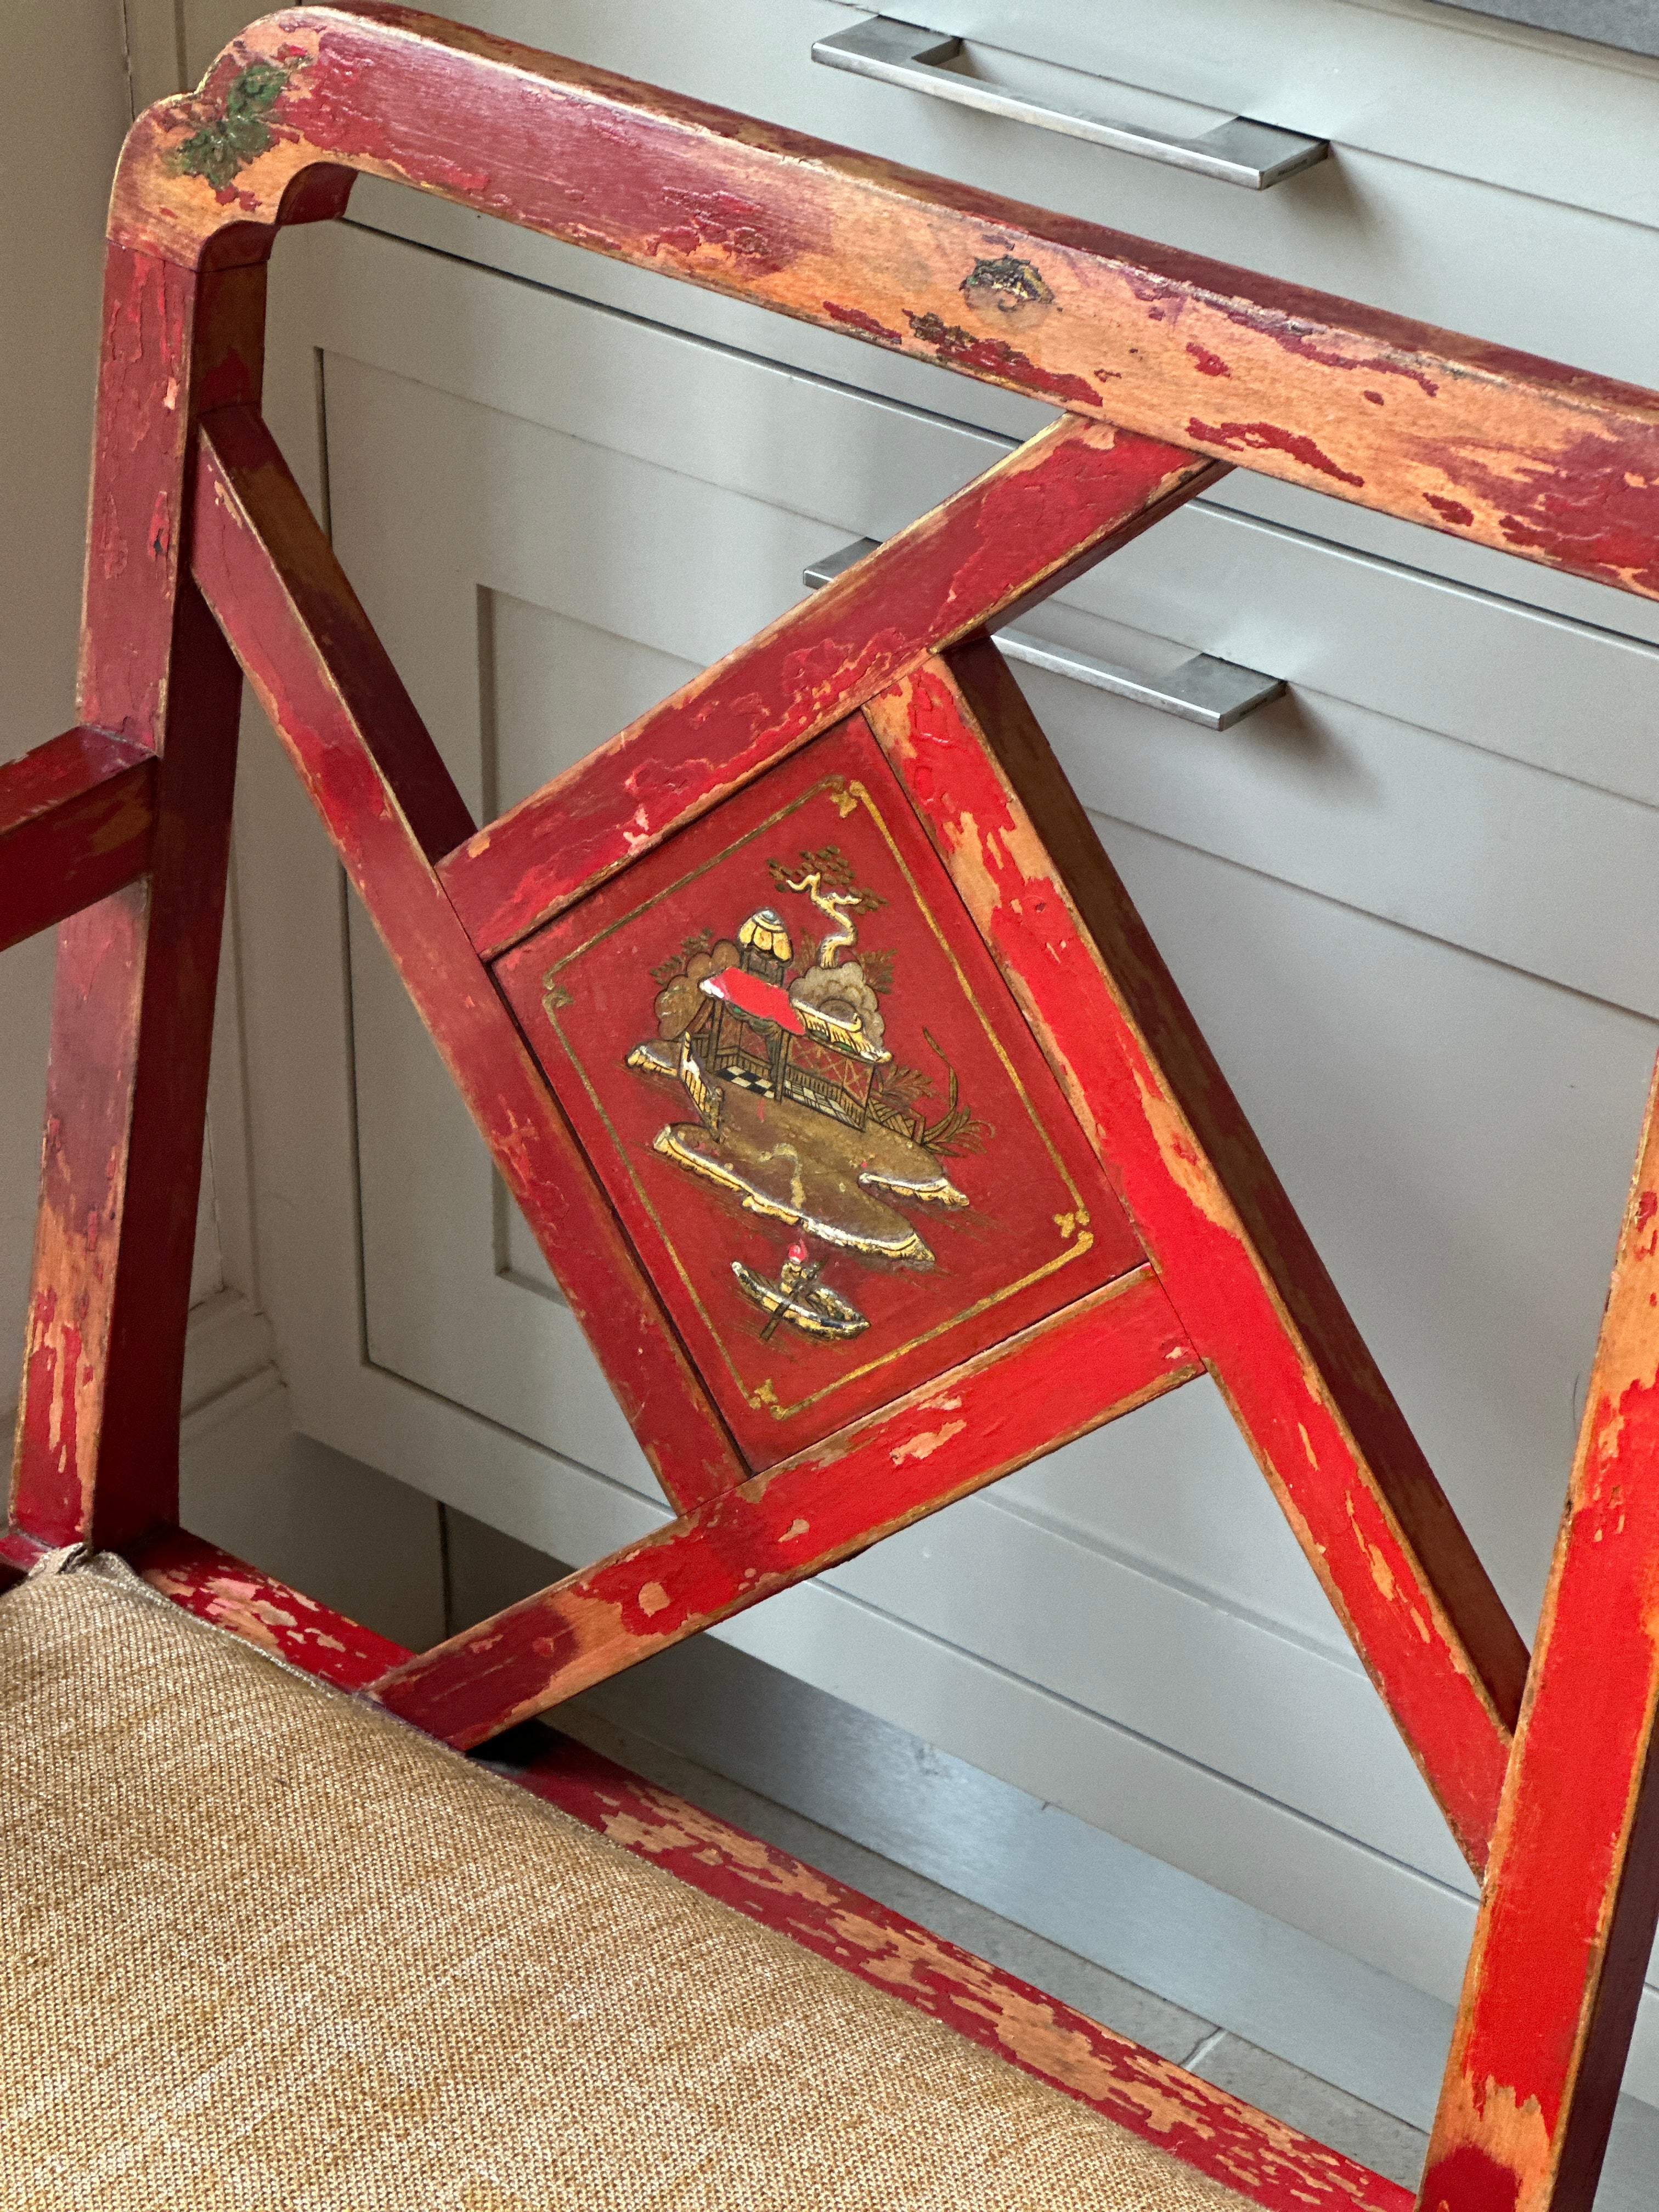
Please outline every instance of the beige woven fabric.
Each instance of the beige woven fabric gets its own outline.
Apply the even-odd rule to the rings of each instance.
[[[1179,2166],[1084,2107],[403,1727],[290,1672],[143,1591],[119,1570],[40,1576],[0,1600],[0,2203],[58,2212],[799,2212],[1076,2208],[1089,2212],[1245,2212],[1244,2200]]]

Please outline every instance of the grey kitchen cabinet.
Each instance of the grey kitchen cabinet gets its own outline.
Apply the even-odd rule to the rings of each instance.
[[[1288,695],[1224,734],[1206,733],[1040,671],[1020,678],[1518,1620],[1534,1620],[1659,1018],[1658,610],[1239,472],[1024,622],[1054,642],[1155,673],[1202,651],[1284,677]],[[1044,419],[1029,403],[367,183],[348,222],[284,237],[274,274],[270,414],[468,801],[483,819],[526,793],[800,595],[802,568],[852,538],[888,535]],[[1454,1996],[1474,1906],[1470,1881],[1213,1392],[1195,1385],[721,1631],[751,1651],[1441,1996]],[[1334,141],[1331,161],[1257,196],[815,68],[810,43],[852,18],[831,0],[659,8],[498,1],[471,10],[487,27],[1128,229],[1647,382],[1655,360],[1656,69],[1411,0],[1084,12],[1054,0],[932,9],[984,70],[1054,91],[1065,70],[1115,76],[1154,119],[1243,112]],[[239,951],[262,1281],[299,1420],[314,1434],[561,1558],[589,1558],[647,1530],[666,1509],[374,940],[269,746],[251,745],[237,857]],[[1659,2012],[1649,1996],[1629,2086],[1659,2099]],[[188,63],[199,71],[236,14],[191,0]]]
[[[1659,56],[1659,11],[1650,0],[1435,0],[1435,4],[1457,6],[1540,28],[1558,31],[1634,52]]]

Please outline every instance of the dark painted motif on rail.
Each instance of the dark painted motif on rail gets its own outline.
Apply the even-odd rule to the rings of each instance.
[[[995,1131],[963,1103],[949,1056],[924,1024],[919,1032],[937,1070],[901,1061],[887,1041],[887,1001],[895,996],[895,952],[861,945],[860,926],[887,902],[857,877],[842,847],[833,842],[765,862],[775,904],[759,905],[728,938],[704,926],[653,969],[658,1034],[630,1052],[627,1065],[643,1075],[676,1084],[697,1118],[664,1126],[653,1140],[655,1152],[726,1192],[745,1209],[797,1231],[774,1279],[735,1257],[731,1269],[739,1291],[766,1315],[763,1339],[784,1324],[809,1338],[836,1341],[861,1334],[868,1318],[828,1277],[836,1259],[929,1272],[935,1253],[905,1208],[930,1212],[966,1208],[969,1200],[947,1171],[951,1155],[979,1151]]]
[[[219,108],[173,152],[173,162],[181,173],[202,177],[221,195],[228,193],[240,171],[270,149],[276,141],[270,125],[273,112],[295,70],[307,59],[301,49],[281,50],[276,58],[252,60],[230,80]]]

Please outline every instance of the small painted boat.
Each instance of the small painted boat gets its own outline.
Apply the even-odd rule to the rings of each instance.
[[[743,1293],[768,1315],[767,1336],[782,1322],[818,1340],[841,1340],[857,1335],[868,1326],[867,1318],[831,1288],[811,1279],[817,1269],[805,1272],[791,1285],[787,1278],[795,1271],[787,1267],[779,1282],[768,1281],[740,1261],[733,1261],[732,1272]]]

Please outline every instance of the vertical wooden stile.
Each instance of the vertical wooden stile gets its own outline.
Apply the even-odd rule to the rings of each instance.
[[[1419,2200],[1427,2212],[1590,2212],[1659,1913],[1659,1074],[1655,1077],[1570,1484]]]
[[[46,1542],[116,1544],[177,1515],[177,1436],[217,964],[222,926],[240,675],[188,574],[188,487],[198,416],[216,404],[258,402],[262,375],[264,260],[194,271],[112,243],[107,263],[79,686],[81,723],[157,756],[149,874],[65,921],[59,934],[37,1231],[13,1470],[13,1525]]]

